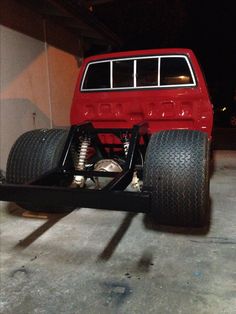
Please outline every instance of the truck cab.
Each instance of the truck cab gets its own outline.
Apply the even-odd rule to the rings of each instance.
[[[92,121],[96,127],[130,127],[142,121],[148,121],[148,132],[153,133],[161,130],[182,129],[198,130],[207,133],[210,139],[212,127],[212,107],[203,75],[194,53],[188,49],[158,49],[150,50],[123,52],[99,55],[85,59],[78,80],[71,109],[71,125],[87,120]]]

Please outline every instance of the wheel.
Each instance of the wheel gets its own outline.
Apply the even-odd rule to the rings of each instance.
[[[60,159],[62,151],[64,147],[68,132],[67,130],[59,129],[41,129],[27,132],[19,137],[13,146],[10,152],[7,164],[6,179],[6,183],[21,184],[27,183],[33,180],[56,167]],[[23,208],[33,211],[49,211],[47,212],[66,211],[71,210],[71,208],[65,208],[49,206],[44,207],[34,206],[31,204],[19,204]],[[69,182],[64,182],[60,185],[67,186]]]
[[[184,130],[169,130],[156,133],[152,135],[147,148],[144,166],[144,190],[152,190],[151,210],[151,214],[158,223],[178,226],[199,227],[204,225],[206,220],[209,203],[209,147],[207,134],[198,131]]]

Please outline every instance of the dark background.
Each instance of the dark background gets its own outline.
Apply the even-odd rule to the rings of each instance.
[[[15,29],[44,41],[45,32],[42,26],[46,20],[47,38],[48,43],[74,54],[80,59],[89,55],[111,51],[171,47],[180,48],[191,48],[195,53],[204,71],[214,108],[226,106],[236,107],[236,12],[233,0],[204,0],[77,0],[1,0],[0,20],[2,24]]]
[[[235,97],[236,79],[236,11],[233,6],[234,1],[202,1],[180,0],[148,0],[144,1],[138,0],[131,0],[127,1],[119,0],[107,0],[98,2],[94,1],[90,9],[93,15],[121,38],[123,43],[119,50],[139,49],[169,47],[182,47],[191,48],[197,56],[203,68],[212,100],[215,106],[220,105],[234,106],[233,99]],[[96,45],[93,45],[87,55],[100,52]]]
[[[104,52],[113,51],[172,47],[179,48],[183,47],[193,49],[201,65],[206,78],[211,99],[214,106],[216,124],[228,125],[231,117],[236,117],[236,14],[233,0],[153,0],[23,0],[0,0],[1,4],[0,17],[1,24],[27,34],[73,54],[77,57],[79,66],[84,57]]]

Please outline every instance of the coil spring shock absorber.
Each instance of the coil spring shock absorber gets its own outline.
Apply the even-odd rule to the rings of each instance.
[[[81,144],[78,152],[78,156],[77,163],[75,167],[76,170],[81,171],[85,169],[85,165],[87,157],[87,155],[91,140],[86,136],[81,140]],[[76,175],[75,174],[73,183],[78,187],[84,187],[85,181],[85,180],[84,176],[78,175]]]
[[[125,155],[125,157],[127,157],[129,148],[129,143],[130,145],[129,140],[126,136],[123,140],[123,147]]]
[[[139,191],[141,190],[140,186],[140,182],[138,181],[140,181],[137,175],[137,171],[134,171],[132,180],[130,185],[133,190],[137,190]],[[125,157],[127,157],[130,143],[128,137],[124,137],[126,138],[123,138],[122,143],[123,141],[123,146]]]

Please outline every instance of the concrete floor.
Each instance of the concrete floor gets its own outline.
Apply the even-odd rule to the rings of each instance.
[[[66,216],[41,215],[31,218],[15,205],[1,202],[1,313],[7,314],[50,313],[76,314],[99,313],[103,314],[110,313],[145,313],[220,314],[224,313],[231,314],[236,313],[236,152],[222,152],[215,152],[215,169],[211,179],[211,203],[212,213],[210,229],[197,231],[191,230],[170,228],[152,225],[143,214],[134,215],[130,213],[83,209],[77,210]]]

